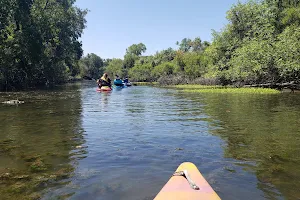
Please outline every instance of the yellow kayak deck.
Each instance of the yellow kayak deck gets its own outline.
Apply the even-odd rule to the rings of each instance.
[[[189,182],[185,176],[172,176],[169,180],[153,200],[221,200],[217,194],[205,179],[197,168],[194,164],[189,162],[185,162],[180,165],[174,173],[179,173],[184,171],[188,172],[188,175],[193,182],[200,188],[194,190],[189,183]]]

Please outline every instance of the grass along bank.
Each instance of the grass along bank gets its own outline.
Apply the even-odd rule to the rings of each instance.
[[[237,88],[233,86],[223,86],[217,85],[213,86],[207,85],[209,86],[203,85],[176,85],[172,86],[167,86],[167,88],[173,88],[180,89],[186,92],[199,93],[232,93],[251,94],[277,94],[281,92],[278,90],[267,88]]]

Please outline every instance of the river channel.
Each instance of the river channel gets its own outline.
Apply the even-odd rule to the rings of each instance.
[[[17,98],[26,102],[17,106],[0,104],[0,199],[49,199],[152,200],[168,180],[179,164],[186,161],[193,162],[218,194],[223,200],[284,199],[300,199],[300,129],[300,95],[287,93],[277,94],[190,94],[179,90],[145,86],[137,86],[101,93],[96,91],[95,82],[86,82],[65,85],[53,89],[22,92],[0,92],[0,102]]]

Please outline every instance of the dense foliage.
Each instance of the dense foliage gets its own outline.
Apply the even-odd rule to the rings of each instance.
[[[249,1],[245,3],[237,3],[227,13],[228,24],[219,32],[213,31],[213,42],[202,41],[199,37],[194,39],[184,38],[181,42],[177,42],[178,49],[169,48],[148,56],[141,55],[148,50],[143,43],[134,44],[127,48],[123,59],[102,59],[94,54],[90,54],[80,60],[82,53],[81,44],[78,40],[85,26],[85,16],[87,11],[78,9],[74,5],[74,0],[0,0],[0,89],[24,88],[39,85],[48,85],[63,82],[70,76],[78,76],[98,79],[105,70],[112,76],[117,74],[123,78],[128,75],[132,81],[157,81],[168,84],[176,84],[189,82],[205,84],[234,84],[273,83],[299,82],[300,72],[300,0],[294,0],[285,1],[279,0],[271,0]]]
[[[86,77],[87,78],[95,79],[99,78],[99,74],[102,74],[104,71],[104,67],[105,61],[95,54],[91,53],[93,54],[89,54],[81,59],[79,62],[80,72],[80,76],[84,78]]]
[[[82,10],[74,6],[75,0],[1,0],[0,5],[0,89],[19,89],[41,85],[50,85],[63,82],[67,80],[68,76],[73,76],[79,74],[80,70],[78,65],[78,61],[81,57],[83,52],[81,44],[78,40],[85,26],[85,20],[86,10]]]
[[[156,81],[173,84],[189,82],[208,84],[214,84],[218,83],[225,84],[281,83],[294,81],[295,82],[299,81],[300,71],[300,0],[294,0],[287,1],[277,0],[263,0],[261,1],[249,1],[245,3],[238,3],[231,8],[227,13],[227,18],[229,22],[220,32],[213,31],[213,39],[211,44],[198,38],[193,39],[185,38],[180,42],[177,41],[178,49],[171,48],[158,52],[154,55],[148,56],[140,56],[146,49],[145,45],[141,44],[135,44],[128,48],[122,65],[119,60],[117,73],[129,75],[132,80],[141,81]]]

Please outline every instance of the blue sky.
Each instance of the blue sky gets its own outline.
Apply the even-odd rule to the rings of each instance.
[[[237,0],[77,0],[76,5],[81,8],[86,8],[90,10],[86,18],[87,22],[87,26],[81,39],[83,43],[84,54],[90,53],[94,53],[98,55],[102,58],[123,58],[127,47],[133,44],[142,42],[146,45],[147,51],[144,55],[154,54],[156,52],[170,47],[177,48],[176,41],[181,41],[184,37],[191,38],[199,37],[203,40],[211,41],[211,37],[212,29],[219,31],[228,23],[226,19],[226,13]]]

